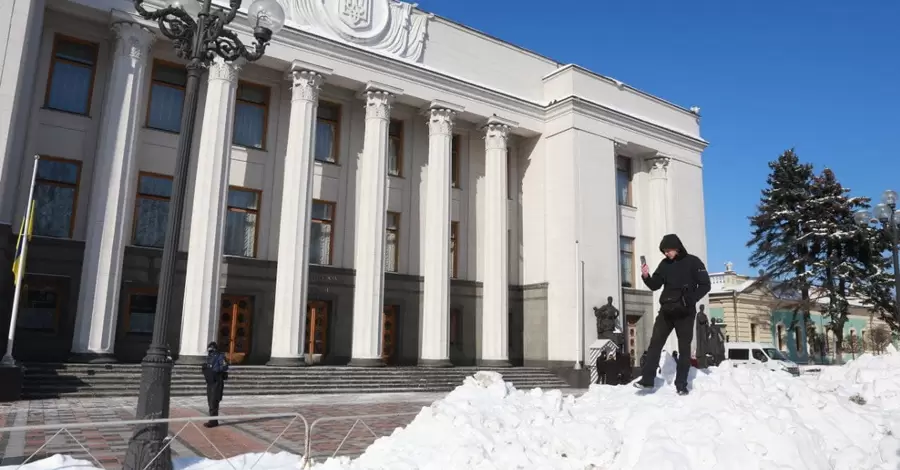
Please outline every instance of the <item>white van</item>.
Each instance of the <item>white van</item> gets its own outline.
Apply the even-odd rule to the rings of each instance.
[[[777,349],[770,345],[766,345],[752,342],[730,342],[725,344],[726,354],[726,359],[736,365],[745,364],[759,365],[773,371],[782,371],[787,372],[795,376],[800,376],[799,366],[787,358]]]

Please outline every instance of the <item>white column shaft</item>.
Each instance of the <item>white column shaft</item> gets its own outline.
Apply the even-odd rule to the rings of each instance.
[[[485,240],[482,324],[482,361],[508,361],[508,301],[509,289],[508,256],[507,157],[508,126],[501,124],[489,124],[485,129],[486,155],[485,192]]]
[[[115,47],[104,105],[92,180],[85,248],[72,351],[77,354],[98,354],[109,355],[113,353],[118,311],[124,249],[129,242],[137,172],[136,152],[140,121],[143,116],[142,98],[146,95],[149,52],[154,36],[149,30],[135,23],[115,23],[112,27],[116,37]]]
[[[319,73],[295,68],[290,74],[292,94],[287,149],[284,167],[279,234],[278,258],[274,314],[274,323],[271,358],[300,360],[304,352],[304,336],[307,296],[312,194],[314,163],[313,153],[315,142],[318,96],[324,77]]]
[[[366,94],[366,115],[363,153],[359,161],[355,256],[355,277],[352,346],[352,360],[373,361],[380,358],[380,337],[383,306],[385,219],[386,215],[388,130],[393,94],[377,90],[368,90]]]
[[[422,318],[421,359],[425,362],[441,363],[449,360],[450,253],[451,181],[451,152],[454,111],[442,108],[431,108],[429,112],[428,124],[429,128],[429,149],[425,201],[426,210],[424,232],[427,245],[423,252],[424,261],[423,312]]]
[[[188,245],[188,253],[181,329],[180,356],[205,356],[208,342],[214,340],[221,299],[220,286],[225,224],[236,93],[240,63],[227,63],[219,57],[209,66],[207,92],[203,114],[191,213],[191,226]]]
[[[654,252],[658,253],[657,247],[663,236],[667,234],[669,229],[668,220],[668,179],[667,174],[669,159],[664,157],[648,159],[649,182],[650,220],[651,232],[653,237],[649,242],[649,246],[654,248]],[[677,349],[677,342],[673,331],[667,339],[665,349],[670,352]],[[654,313],[658,315],[660,298],[662,289],[653,293],[653,303]],[[652,275],[662,255],[658,257],[648,257],[648,264]]]

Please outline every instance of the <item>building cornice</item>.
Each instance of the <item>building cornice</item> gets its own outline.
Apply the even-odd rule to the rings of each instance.
[[[694,152],[700,153],[708,146],[708,142],[701,138],[693,136],[648,120],[643,119],[619,110],[573,95],[552,103],[547,107],[546,120],[548,121],[569,113],[575,112],[624,129],[654,137]]]

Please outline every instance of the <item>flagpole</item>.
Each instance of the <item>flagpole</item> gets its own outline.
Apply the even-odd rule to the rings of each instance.
[[[26,212],[22,231],[20,235],[22,246],[19,265],[16,274],[15,288],[7,342],[6,351],[0,363],[4,365],[14,365],[13,350],[17,318],[26,262],[31,223],[33,215],[33,199],[40,156],[35,154],[34,159],[33,171],[28,195]]]

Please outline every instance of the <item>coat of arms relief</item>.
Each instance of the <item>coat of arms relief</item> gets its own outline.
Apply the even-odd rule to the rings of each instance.
[[[341,40],[348,43],[413,62],[421,61],[427,36],[428,21],[432,15],[416,10],[413,4],[395,0],[278,0],[284,7],[288,20],[288,24],[324,36]]]

